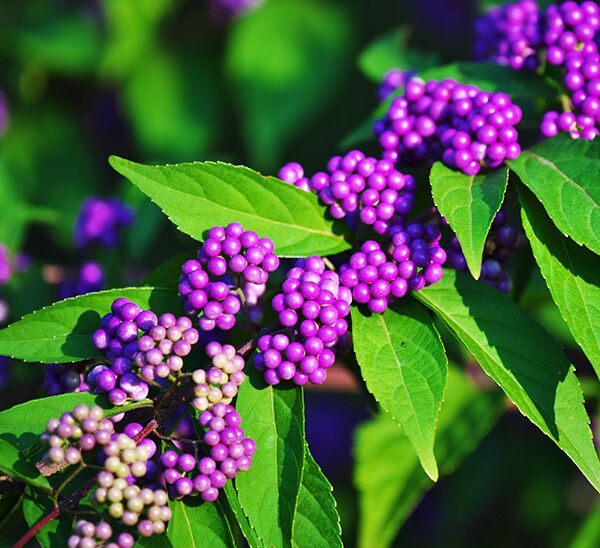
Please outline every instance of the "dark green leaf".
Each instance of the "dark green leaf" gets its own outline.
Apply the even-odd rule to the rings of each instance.
[[[476,282],[464,273],[447,270],[442,281],[416,293],[416,297],[434,311],[471,353],[485,371],[503,390],[522,412],[560,447],[580,469],[596,489],[600,491],[600,463],[593,444],[589,421],[578,380],[573,369],[556,341],[509,298],[486,284]]]
[[[357,307],[352,308],[353,341],[355,353],[368,389],[382,406],[404,430],[414,447],[427,474],[436,482],[438,471],[434,453],[434,441],[437,418],[441,405],[446,382],[447,361],[443,344],[426,310],[415,301],[408,301],[394,309],[389,309],[383,314],[371,314],[365,317]]]
[[[206,230],[217,224],[225,225],[234,221],[240,222],[247,229],[269,237],[275,244],[275,251],[281,256],[308,256],[314,254],[325,255],[340,252],[350,247],[343,237],[347,232],[343,224],[326,220],[324,207],[319,204],[316,196],[271,177],[265,177],[245,167],[213,162],[192,163],[162,166],[146,166],[112,156],[110,162],[114,169],[129,179],[160,206],[181,231],[201,241]]]
[[[461,245],[466,261],[473,276],[478,279],[480,275],[483,252],[486,239],[493,220],[502,203],[507,186],[508,176],[508,169],[504,167],[472,177],[446,167],[442,162],[437,162],[431,169],[430,180],[434,201],[440,213],[448,222],[455,233]]]
[[[312,456],[307,444],[305,449],[304,464],[300,489],[298,496],[295,516],[292,531],[292,545],[298,547],[310,546],[327,548],[337,546],[342,547],[340,520],[336,507],[336,503],[331,485]]]
[[[404,70],[420,70],[429,68],[439,64],[439,55],[435,52],[425,52],[408,47],[410,33],[408,27],[400,27],[377,38],[362,51],[358,59],[359,67],[365,75],[376,82],[381,82],[386,72],[394,68]]]
[[[297,514],[299,493],[301,488],[304,456],[304,406],[302,390],[298,387],[292,388],[274,387],[266,385],[259,371],[253,371],[247,380],[240,388],[236,405],[236,409],[243,418],[243,427],[247,436],[256,440],[257,448],[250,471],[237,475],[236,484],[239,500],[244,512],[259,538],[266,546],[291,547],[293,524]]]
[[[219,502],[211,503],[204,502],[197,497],[193,498],[188,497],[184,500],[171,502],[170,505],[173,515],[167,529],[167,537],[175,547],[195,548],[200,547],[219,547],[230,548],[236,544],[221,504]]]
[[[38,470],[32,464],[25,460],[16,447],[1,438],[0,439],[0,472],[9,476],[41,489],[50,491],[51,487],[46,477],[42,476]]]
[[[139,402],[132,402],[120,407],[113,407],[105,395],[95,395],[88,393],[71,393],[31,400],[25,403],[17,405],[7,410],[0,412],[0,439],[14,446],[20,451],[24,451],[37,443],[41,434],[45,429],[49,418],[59,418],[64,411],[71,411],[77,404],[98,405],[105,409],[105,415],[109,417],[120,413],[147,406],[151,404],[150,400],[143,400]]]
[[[584,351],[600,377],[600,258],[562,235],[551,222],[539,201],[527,189],[518,189],[522,208],[522,222],[531,245],[534,255],[554,300],[568,325],[575,339]]]
[[[39,531],[36,538],[43,548],[53,548],[59,546],[67,546],[67,542],[72,533],[72,519],[66,514],[62,514],[59,518],[52,520]],[[53,499],[48,494],[29,488],[26,488],[23,500],[23,512],[26,522],[31,527],[54,509]]]
[[[271,169],[279,164],[281,153],[292,138],[315,117],[334,95],[345,70],[350,67],[349,45],[352,39],[352,30],[347,11],[335,3],[321,0],[269,0],[259,9],[239,19],[230,31],[226,59],[227,72],[233,85],[245,142],[255,166]]]
[[[600,544],[600,502],[597,502],[595,506],[585,520],[572,541],[569,545],[570,548],[597,548]]]
[[[357,430],[355,448],[355,483],[360,496],[359,546],[378,548],[390,546],[397,532],[426,492],[434,485],[423,471],[418,458],[410,442],[390,416],[382,413],[378,418],[363,425]],[[493,427],[501,413],[503,405],[498,393],[479,392],[463,372],[455,368],[449,368],[448,385],[436,432],[435,452],[442,477],[451,474],[478,445]]]
[[[181,302],[173,290],[146,287],[117,289],[93,293],[64,300],[30,314],[0,331],[0,354],[31,362],[53,363],[60,362],[73,362],[101,356],[92,343],[92,335],[100,326],[101,317],[110,311],[111,304],[117,297],[127,297],[143,308],[149,307],[157,313],[170,311],[176,313],[181,309]]]
[[[507,162],[509,166],[536,195],[558,228],[576,242],[587,247],[600,255],[600,187],[597,183],[600,178],[600,143],[596,141],[574,140],[563,134],[557,137],[543,141],[529,150],[524,151],[517,160]]]

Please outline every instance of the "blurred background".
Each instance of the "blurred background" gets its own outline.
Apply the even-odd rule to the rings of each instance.
[[[343,138],[363,122],[378,104],[376,72],[366,67],[364,50],[377,56],[377,45],[394,43],[402,59],[411,59],[406,43],[437,64],[470,58],[474,17],[491,2],[459,0],[380,1],[336,0],[4,0],[0,8],[0,327],[60,298],[97,289],[135,285],[167,259],[196,247],[192,240],[178,232],[150,201],[108,167],[110,153],[145,163],[169,163],[211,159],[246,165],[273,176],[285,161],[300,161],[309,172],[319,169],[339,150]],[[394,544],[405,546],[566,546],[575,540],[598,497],[564,455],[508,405],[495,426],[451,476],[442,479],[407,518]],[[324,388],[307,392],[307,433],[314,456],[334,485],[347,547],[356,545],[359,505],[353,470],[354,429],[372,417],[371,404],[341,367]],[[43,395],[48,387],[71,382],[73,390],[81,381],[63,377],[60,368],[52,372],[0,358],[0,408]],[[561,342],[584,377],[589,368],[549,296],[541,277],[534,272],[522,297],[530,312]],[[107,241],[94,240],[94,223],[105,216],[113,226]],[[591,413],[598,411],[598,384],[583,382]],[[398,454],[398,465],[415,456]],[[474,386],[485,386],[474,372]],[[591,527],[600,522],[598,510]],[[395,39],[401,27],[403,39]]]

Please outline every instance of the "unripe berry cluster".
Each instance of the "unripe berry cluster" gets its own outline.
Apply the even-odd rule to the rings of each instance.
[[[414,76],[414,71],[406,71],[394,68],[386,72],[378,89],[378,97],[380,101],[384,101],[399,88],[405,85],[408,80]]]
[[[335,156],[328,161],[327,172],[317,172],[309,180],[305,178],[302,167],[296,163],[286,164],[279,172],[279,177],[286,182],[316,193],[323,204],[327,206],[330,214],[334,219],[341,219],[352,213],[357,212],[362,223],[371,226],[379,234],[386,234],[393,219],[397,217],[404,218],[411,212],[414,202],[415,179],[409,175],[404,175],[395,169],[392,160],[378,160],[372,157],[366,157],[361,151],[353,150],[342,156]]]
[[[104,416],[104,411],[98,406],[87,407],[82,404],[75,406],[72,412],[66,412],[58,419],[54,418],[49,420],[45,431],[41,437],[42,442],[49,447],[43,458],[44,462],[57,464],[65,461],[69,464],[75,464],[81,461],[83,452],[90,451],[97,446],[105,446],[110,443],[114,428],[113,423]]]
[[[182,267],[179,291],[182,296],[186,313],[193,315],[202,314],[199,320],[199,326],[204,331],[210,331],[214,329],[229,330],[235,326],[237,313],[241,310],[241,299],[234,290],[242,285],[242,281],[258,284],[265,284],[268,280],[269,274],[279,268],[279,258],[273,253],[275,244],[268,238],[260,238],[254,231],[245,231],[241,223],[230,223],[226,228],[217,226],[210,229],[206,240],[198,253],[198,260],[188,260]]]
[[[521,150],[517,141],[518,133],[515,127],[521,120],[522,112],[519,106],[513,103],[506,94],[486,92],[472,85],[464,85],[449,78],[440,82],[433,80],[426,82],[418,78],[413,78],[406,84],[404,95],[396,97],[392,102],[384,118],[374,124],[374,132],[384,150],[384,156],[394,162],[421,164],[441,160],[449,167],[458,169],[468,175],[476,175],[482,166],[496,168],[506,160],[515,160],[519,155]]]
[[[507,215],[505,210],[501,209],[496,216],[492,224],[490,232],[485,242],[480,278],[484,282],[505,293],[509,293],[513,287],[510,276],[505,266],[514,252],[520,245],[520,234],[512,227],[507,224]],[[456,236],[452,236],[451,243],[448,253],[448,260],[447,267],[466,272],[468,268],[460,243]]]
[[[86,392],[90,390],[89,386],[85,381],[85,374],[81,372],[72,364],[46,364],[44,367],[44,387],[49,395],[55,395],[73,392]]]
[[[73,533],[69,538],[67,544],[68,548],[94,548],[101,546],[108,548],[132,548],[135,541],[133,537],[130,533],[124,532],[118,535],[116,539],[111,541],[113,535],[113,531],[110,525],[104,521],[97,524],[84,520],[79,520],[75,525]]]
[[[540,25],[540,11],[536,0],[520,0],[516,2],[490,8],[475,24],[475,42],[474,55],[476,60],[481,61],[489,60],[501,65],[506,65],[516,70],[525,69],[534,70],[540,65],[539,49],[542,43],[542,31]]]
[[[189,318],[184,316],[177,318],[171,313],[161,314],[157,324],[148,329],[143,329],[144,334],[137,341],[138,352],[134,355],[134,362],[140,369],[141,378],[149,382],[157,378],[165,378],[172,374],[180,371],[183,367],[183,357],[187,356],[199,339],[199,332],[192,326],[192,322]]]
[[[87,247],[96,243],[110,248],[118,244],[118,231],[134,222],[134,213],[130,208],[117,198],[105,200],[95,197],[89,197],[83,202],[75,224],[74,235],[75,244],[79,247]]]
[[[245,366],[245,360],[236,350],[233,346],[228,344],[222,345],[216,341],[212,341],[204,348],[212,363],[212,367],[207,370],[199,369],[193,372],[192,377],[194,384],[194,393],[195,397],[192,402],[193,406],[201,412],[208,409],[218,402],[229,404],[237,394],[238,388],[245,380],[245,374],[243,370]]]

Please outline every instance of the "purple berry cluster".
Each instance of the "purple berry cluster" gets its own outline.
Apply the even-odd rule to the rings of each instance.
[[[117,198],[113,198],[106,200],[92,196],[83,201],[74,227],[74,239],[77,246],[83,248],[96,244],[106,247],[113,247],[118,244],[119,230],[132,224],[134,220],[134,214],[130,207]]]
[[[439,281],[443,276],[443,265],[447,257],[440,243],[441,233],[436,226],[411,223],[405,227],[401,224],[394,227],[390,251],[391,260],[377,241],[367,241],[362,244],[360,251],[354,253],[347,264],[340,267],[340,279],[342,284],[352,290],[353,300],[359,304],[366,304],[373,313],[383,313],[388,307],[390,302],[404,297],[410,288],[415,291]]]
[[[59,299],[64,299],[102,290],[105,283],[104,271],[102,267],[99,263],[92,261],[86,261],[79,269],[75,280],[66,280],[61,283],[58,288]]]
[[[139,367],[140,375],[145,381],[150,382],[157,378],[167,378],[170,374],[179,372],[183,367],[183,358],[191,352],[192,348],[199,340],[199,332],[192,326],[192,322],[187,316],[176,318],[173,314],[167,313],[161,315],[157,323],[149,329],[141,329],[144,333],[137,341],[137,351],[134,356],[134,362]]]
[[[571,54],[586,56],[590,54],[596,54],[598,49],[595,40],[596,34],[600,27],[600,9],[597,3],[593,1],[586,1],[580,4],[574,1],[567,1],[560,4],[551,4],[546,10],[543,20],[543,41],[546,48],[546,59],[549,64],[559,66],[564,64]]]
[[[396,170],[392,161],[384,159],[378,160],[372,157],[366,157],[364,153],[358,150],[352,150],[344,156],[335,156],[328,161],[327,172],[317,172],[309,179],[305,177],[302,167],[295,162],[287,164],[281,168],[278,175],[281,179],[302,189],[315,192],[323,204],[327,206],[330,214],[334,219],[341,219],[357,211],[360,221],[364,224],[372,227],[380,235],[386,234],[393,221],[398,218],[403,219],[411,212],[414,202],[415,181],[412,176],[403,174]]]
[[[69,464],[78,464],[82,459],[82,452],[90,451],[97,446],[105,446],[110,443],[114,430],[113,422],[105,418],[104,411],[98,406],[87,407],[82,404],[75,406],[72,412],[66,412],[58,419],[54,418],[49,420],[45,431],[41,437],[42,442],[49,447],[43,458],[47,463],[59,464],[65,461]]]
[[[535,70],[540,64],[539,50],[542,43],[541,17],[539,7],[536,0],[520,0],[516,2],[493,7],[478,19],[475,26],[475,47],[474,56],[477,61],[492,61],[498,64],[508,66],[516,70],[524,69]]]
[[[210,0],[210,11],[213,18],[221,23],[225,23],[259,7],[263,4],[265,0]]]
[[[101,522],[97,524],[84,520],[79,520],[75,525],[73,533],[69,538],[67,542],[68,548],[95,548],[98,546],[102,546],[106,548],[132,548],[135,542],[134,538],[130,533],[124,532],[119,534],[115,540],[111,540],[113,533],[112,527],[106,522]]]
[[[237,394],[238,388],[244,381],[246,376],[243,370],[245,366],[245,360],[236,350],[233,346],[228,344],[222,345],[216,341],[211,341],[205,348],[206,353],[211,359],[212,367],[207,370],[199,369],[193,372],[192,377],[194,384],[194,397],[192,404],[198,411],[205,411],[217,403],[222,402],[228,405]]]
[[[506,94],[483,91],[472,85],[464,85],[449,78],[440,82],[433,80],[426,82],[415,77],[406,84],[404,95],[396,97],[392,102],[384,118],[375,123],[374,132],[384,150],[384,157],[392,161],[413,164],[429,163],[441,160],[448,166],[459,170],[468,175],[476,175],[482,167],[498,167],[506,160],[515,160],[521,151],[518,141],[518,133],[515,127],[522,119],[522,111]]]
[[[512,288],[512,283],[508,272],[505,267],[515,250],[519,248],[521,239],[519,233],[512,227],[507,224],[507,215],[505,210],[501,209],[496,216],[492,224],[491,229],[485,244],[482,265],[480,275],[481,280],[505,293],[509,293]],[[466,272],[468,269],[466,261],[459,242],[456,236],[452,236],[449,250],[447,267]]]
[[[242,224],[233,222],[226,227],[216,226],[210,229],[206,240],[198,253],[198,260],[188,260],[182,267],[179,291],[183,298],[184,308],[189,315],[202,314],[198,322],[202,331],[210,331],[216,328],[226,331],[232,329],[236,323],[236,315],[241,309],[241,300],[235,289],[240,287],[244,281],[260,285],[268,282],[269,274],[279,268],[280,260],[274,252],[274,244],[269,238],[260,238],[254,231],[245,231]]]
[[[392,68],[386,72],[379,87],[377,92],[378,94],[379,101],[384,101],[394,93],[398,89],[406,84],[408,80],[414,76],[414,71],[406,71],[396,68]]]
[[[283,380],[292,380],[295,384],[303,385],[307,383],[322,384],[326,378],[326,371],[335,361],[335,355],[332,349],[348,331],[348,324],[345,318],[349,313],[352,300],[351,290],[340,284],[340,279],[337,273],[327,270],[322,258],[314,256],[297,261],[296,266],[289,271],[279,293],[273,298],[272,307],[278,314],[278,323],[287,334],[283,333],[262,335],[258,342],[259,351],[254,358],[254,365],[264,372],[265,381],[272,385],[278,384]]]
[[[46,364],[44,367],[44,387],[49,395],[55,395],[74,392],[88,392],[90,389],[85,380],[85,374],[72,364]]]
[[[12,276],[12,264],[10,258],[8,249],[6,245],[0,243],[0,285],[4,285],[9,282]]]

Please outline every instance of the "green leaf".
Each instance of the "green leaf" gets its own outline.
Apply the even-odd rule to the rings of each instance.
[[[234,221],[240,222],[248,230],[254,230],[260,235],[267,235],[275,244],[275,250],[279,256],[291,256],[328,255],[348,249],[350,245],[343,239],[348,230],[342,223],[326,220],[325,208],[319,204],[316,196],[271,177],[265,177],[245,167],[213,162],[192,163],[162,166],[147,166],[113,156],[109,160],[113,168],[134,183],[160,207],[181,231],[201,241],[206,230],[215,225],[225,225]]]
[[[424,495],[434,485],[424,472],[409,440],[389,415],[384,413],[357,429],[355,440],[355,484],[359,492],[359,547],[380,548],[390,546],[400,528]],[[502,411],[502,399],[497,392],[480,392],[462,371],[451,367],[448,376],[448,385],[436,432],[435,452],[442,477],[451,474],[478,445],[493,427]]]
[[[43,476],[32,464],[25,460],[16,447],[1,438],[0,439],[0,472],[33,486],[44,490],[51,491],[51,487],[47,478]]]
[[[101,356],[101,352],[96,349],[92,342],[92,335],[100,326],[101,317],[110,311],[111,304],[118,297],[127,297],[143,308],[150,307],[155,313],[176,312],[181,309],[181,303],[174,291],[162,288],[145,287],[117,289],[88,294],[64,300],[27,315],[0,331],[0,354],[30,362],[54,363],[59,362],[73,362]]]
[[[446,167],[443,163],[438,162],[433,165],[430,174],[430,180],[434,202],[442,216],[445,217],[460,242],[466,261],[473,276],[478,279],[480,275],[484,245],[493,220],[502,203],[507,186],[508,176],[508,168],[504,167],[476,176],[469,176]]]
[[[226,71],[234,91],[244,140],[252,159],[252,165],[273,170],[281,160],[281,154],[292,138],[318,116],[335,94],[347,70],[351,68],[351,46],[353,31],[347,10],[337,3],[321,0],[269,0],[259,9],[240,18],[231,28],[225,58]]]
[[[585,520],[572,541],[569,545],[570,548],[597,548],[600,544],[600,502],[597,502],[595,506]]]
[[[600,178],[600,143],[595,141],[575,140],[563,134],[554,138],[544,140],[529,150],[524,150],[517,160],[507,162],[509,166],[536,195],[558,228],[580,245],[584,245],[596,253],[600,255],[600,187],[597,183]]]
[[[331,485],[312,456],[307,444],[305,450],[302,478],[292,530],[292,545],[298,547],[306,546],[327,548],[337,546],[342,547],[340,519],[336,507],[336,503]]]
[[[364,74],[375,82],[381,82],[387,71],[394,68],[404,70],[420,70],[429,68],[439,64],[439,57],[437,53],[431,51],[425,52],[408,47],[410,32],[407,26],[386,33],[372,41],[360,54],[358,60],[359,67]]]
[[[199,547],[208,547],[215,548],[219,547],[230,548],[236,545],[232,533],[221,504],[219,502],[207,503],[197,498],[188,497],[183,501],[172,501],[170,505],[173,515],[167,529],[167,536],[173,546],[194,548]]]
[[[72,519],[65,514],[63,514],[57,518],[51,521],[40,530],[36,536],[37,540],[43,548],[51,548],[59,546],[67,546],[67,542],[72,533]],[[23,501],[23,514],[27,524],[31,527],[54,509],[53,499],[49,495],[27,487],[25,490]]]
[[[586,354],[600,379],[600,258],[562,235],[551,222],[540,203],[530,191],[519,188],[519,195],[522,208],[522,221],[527,236],[531,244],[534,255],[553,298],[577,342]]]
[[[256,533],[250,524],[240,504],[238,494],[232,482],[228,481],[223,489],[226,496],[228,504],[236,519],[237,523],[250,547],[255,547],[263,546]]]
[[[438,469],[434,454],[434,441],[437,418],[441,405],[446,382],[447,362],[444,347],[429,315],[423,307],[413,301],[406,301],[395,309],[389,309],[383,314],[362,315],[360,308],[352,307],[353,343],[357,359],[368,389],[382,406],[404,430],[418,454],[424,469],[432,480],[437,481]]]
[[[20,451],[25,451],[37,443],[41,434],[45,429],[49,418],[59,418],[64,411],[71,411],[77,404],[98,405],[105,409],[105,415],[109,417],[124,412],[151,405],[150,399],[137,402],[132,402],[119,407],[112,407],[106,395],[96,395],[89,393],[71,393],[31,400],[25,403],[17,405],[7,410],[0,412],[0,439],[15,447]]]
[[[583,404],[581,389],[573,368],[554,339],[509,298],[486,284],[476,282],[464,273],[447,270],[442,281],[414,294],[416,297],[434,311],[471,353],[488,375],[496,382],[523,413],[561,448],[580,469],[594,487],[600,491],[600,463],[593,444],[588,415]]]
[[[291,547],[293,523],[297,515],[299,493],[301,488],[304,456],[304,402],[301,388],[267,386],[259,371],[253,371],[241,387],[237,398],[236,409],[243,418],[243,427],[247,436],[256,440],[257,450],[250,470],[237,476],[236,484],[239,500],[244,512],[259,538],[266,546]]]

